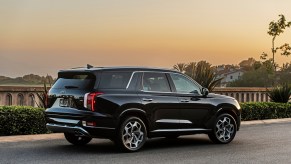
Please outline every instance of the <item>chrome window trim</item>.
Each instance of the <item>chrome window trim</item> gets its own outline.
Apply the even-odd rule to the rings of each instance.
[[[135,73],[139,73],[142,72],[140,73],[150,72],[157,73],[172,74],[176,74],[184,76],[186,78],[191,81],[194,85],[198,86],[199,90],[200,89],[204,88],[198,83],[194,80],[188,76],[182,73],[177,72],[165,71],[133,71],[126,88],[127,90],[129,86]],[[178,92],[168,92],[152,91],[146,91],[142,89],[140,91],[148,93],[170,93],[185,94],[193,95],[192,93]],[[142,76],[142,88],[143,86],[143,74]],[[198,94],[201,95],[201,93]]]
[[[139,90],[146,93],[176,93],[174,92],[163,92],[155,91],[151,91]]]
[[[133,72],[131,75],[131,76],[128,83],[126,87],[126,89],[128,89],[133,77],[136,72]]]
[[[135,73],[139,73],[142,72],[140,73],[148,72],[161,73],[172,73],[170,72],[156,71],[133,71],[130,79],[129,80],[128,84],[127,85],[126,89],[128,89],[129,86]],[[172,91],[171,93],[173,93]]]

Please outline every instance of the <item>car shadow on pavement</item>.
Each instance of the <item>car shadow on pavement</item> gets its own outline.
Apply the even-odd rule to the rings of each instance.
[[[199,136],[194,135],[190,136],[185,136],[174,139],[163,138],[159,138],[149,139],[144,146],[141,151],[141,152],[145,151],[158,150],[172,148],[200,147],[202,146],[213,145],[213,143],[205,136]],[[81,153],[88,154],[109,154],[120,153],[119,149],[118,149],[112,141],[103,139],[93,139],[90,143],[84,146],[77,146],[66,143],[63,145],[59,145],[57,151],[63,152],[74,153],[83,154]]]
[[[88,144],[83,146],[79,146],[73,145],[67,142],[64,142],[64,144],[58,146],[58,151],[62,152],[63,151],[72,153],[76,153],[81,154],[81,153],[88,154],[109,154],[116,153],[118,152],[113,142],[109,140],[101,139],[103,140],[98,139],[94,139]]]
[[[144,150],[159,149],[175,148],[180,147],[190,147],[205,146],[213,144],[208,138],[203,136],[204,137],[193,135],[189,136],[185,136],[174,139],[166,138],[157,138],[148,140],[148,141],[145,145]]]

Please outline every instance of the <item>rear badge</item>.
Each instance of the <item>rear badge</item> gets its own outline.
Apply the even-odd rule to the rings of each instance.
[[[60,107],[69,107],[70,101],[71,100],[67,99],[62,98],[62,100],[61,98],[59,103]]]
[[[59,106],[62,107],[68,107],[75,108],[76,107],[73,99],[71,98],[61,98],[59,102]]]
[[[60,91],[60,94],[65,94],[67,92],[63,91]]]

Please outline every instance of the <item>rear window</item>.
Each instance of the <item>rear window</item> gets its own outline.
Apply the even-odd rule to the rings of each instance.
[[[132,74],[132,72],[103,72],[101,78],[99,86],[100,89],[125,89],[127,85]]]
[[[71,73],[67,72],[65,73],[59,73],[57,81],[55,83],[52,88],[57,89],[93,89],[95,81],[95,75],[88,73]]]

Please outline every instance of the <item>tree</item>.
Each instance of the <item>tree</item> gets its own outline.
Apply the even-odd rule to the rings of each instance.
[[[283,64],[283,65],[279,72],[278,71],[279,78],[278,83],[281,84],[285,83],[290,84],[291,84],[291,62],[289,63]]]
[[[183,63],[178,63],[172,67],[174,68],[174,69],[180,72],[184,73],[185,69],[187,66],[187,64]]]
[[[240,79],[234,81],[227,85],[227,86],[232,87],[269,87],[273,86],[275,77],[274,69],[271,58],[270,60],[261,61],[261,62],[258,61],[253,64],[253,69],[250,70],[246,72],[242,75]]]
[[[273,57],[272,58],[272,62],[275,67],[275,53],[278,51],[276,50],[280,50],[282,51],[281,55],[289,56],[290,54],[291,47],[286,43],[279,47],[275,47],[275,41],[276,37],[283,33],[286,28],[291,26],[291,22],[286,22],[285,16],[283,15],[279,15],[280,18],[279,19],[277,22],[273,21],[269,23],[269,29],[267,33],[271,36],[272,36],[272,47],[271,49]],[[261,55],[266,58],[267,56],[266,52]]]
[[[209,91],[211,91],[219,84],[222,79],[223,78],[217,78],[217,76],[215,73],[215,68],[211,66],[212,65],[205,61],[199,61],[198,63],[194,62],[190,62],[189,64],[183,64],[179,63],[175,65],[181,64],[179,65],[186,65],[186,67],[184,69],[185,73],[193,79],[204,87],[208,88]],[[175,69],[175,66],[174,67]]]
[[[195,77],[197,63],[195,62],[189,62],[191,63],[187,64],[187,67],[185,69],[185,74],[186,74],[195,80],[197,80],[192,77]]]
[[[48,75],[45,78],[44,76],[43,86],[44,84],[43,91],[36,93],[37,96],[39,100],[39,104],[35,101],[38,107],[43,108],[47,108],[48,104],[47,105],[48,101],[48,96],[47,98],[50,87],[51,89],[52,83],[52,77]],[[48,82],[50,86],[48,88],[47,86],[47,82]]]
[[[239,63],[239,66],[245,70],[249,70],[253,68],[253,66],[256,62],[257,61],[253,58],[249,58],[246,60],[244,60]]]

